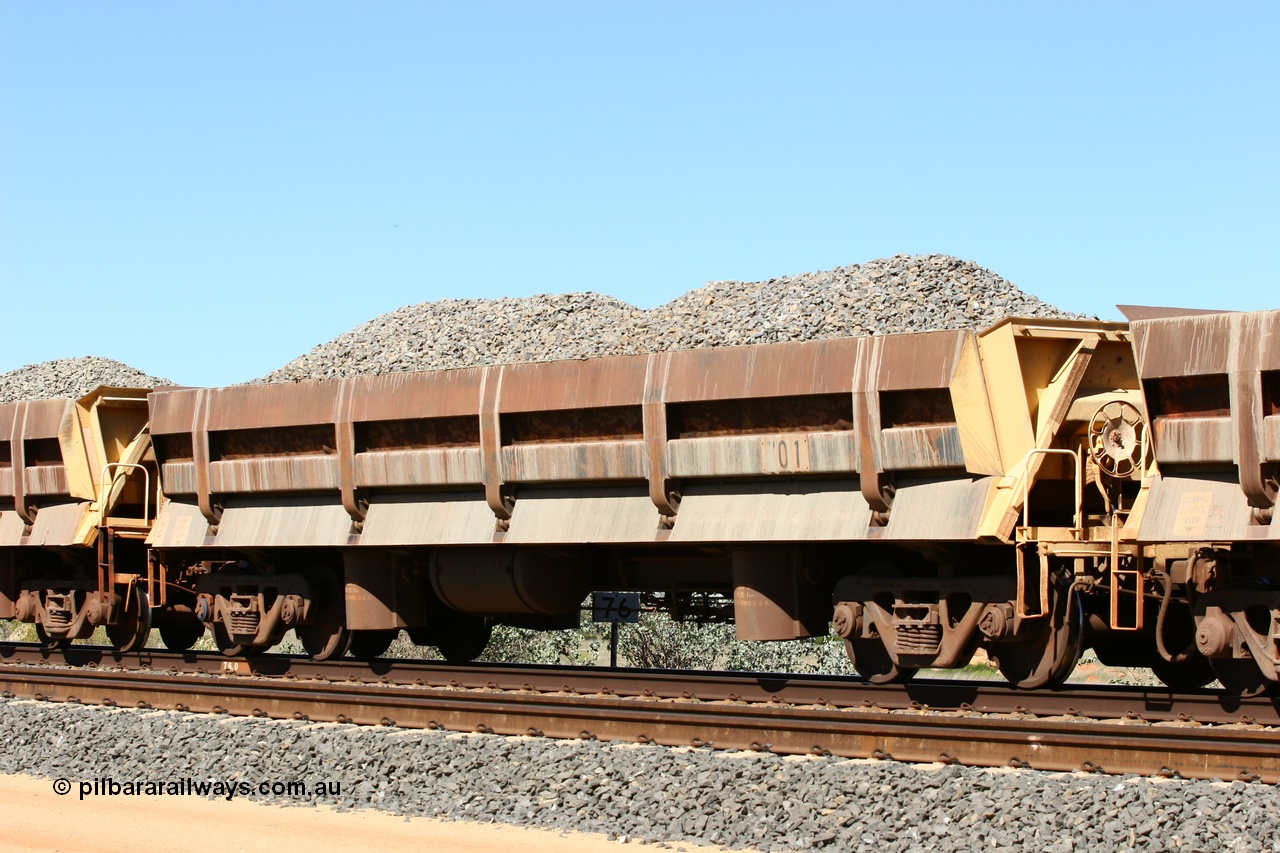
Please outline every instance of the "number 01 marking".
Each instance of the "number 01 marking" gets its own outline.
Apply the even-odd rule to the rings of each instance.
[[[808,438],[775,437],[762,440],[762,466],[767,473],[780,473],[801,472],[809,470],[809,447]]]

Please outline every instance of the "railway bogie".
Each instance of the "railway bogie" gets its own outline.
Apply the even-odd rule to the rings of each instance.
[[[1251,694],[1280,684],[1280,530],[1274,512],[1280,470],[1280,311],[1245,314],[1175,314],[1124,322],[1008,319],[988,329],[788,343],[222,389],[157,389],[146,398],[106,390],[81,401],[0,406],[0,431],[19,449],[0,461],[0,553],[0,616],[36,622],[53,643],[69,641],[105,624],[114,644],[127,649],[152,624],[177,648],[208,631],[228,654],[260,653],[293,632],[315,658],[377,656],[400,630],[459,661],[480,654],[495,623],[551,629],[576,625],[582,598],[596,590],[635,590],[679,615],[733,619],[743,640],[777,641],[834,633],[844,639],[855,669],[874,681],[903,680],[922,668],[962,667],[983,649],[1014,685],[1030,689],[1059,685],[1089,646],[1106,662],[1147,667],[1179,689],[1218,679],[1231,690]]]

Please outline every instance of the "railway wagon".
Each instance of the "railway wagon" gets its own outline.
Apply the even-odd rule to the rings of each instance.
[[[1275,689],[1280,681],[1280,522],[1275,508],[1280,484],[1280,311],[1246,313],[1215,313],[1132,322],[1136,362],[1143,383],[1157,474],[1146,480],[1136,539],[1149,549],[1169,554],[1164,597],[1171,583],[1193,611],[1195,630],[1191,660],[1199,653],[1226,688],[1247,695]]]
[[[1107,663],[1150,667],[1173,687],[1220,681],[1240,694],[1274,687],[1280,650],[1280,533],[1273,514],[1280,449],[1280,312],[1139,317],[1133,323],[1010,319],[986,329],[786,343],[217,389],[157,389],[147,397],[148,426],[130,439],[135,466],[110,480],[157,499],[156,518],[141,513],[146,548],[106,548],[139,528],[114,527],[101,485],[78,492],[81,509],[101,522],[86,541],[43,541],[28,516],[4,510],[1,614],[36,622],[52,643],[80,636],[93,623],[114,626],[113,642],[153,619],[170,645],[185,648],[207,629],[228,655],[260,653],[292,630],[315,658],[379,654],[400,629],[453,660],[479,655],[495,622],[550,630],[577,624],[581,601],[590,590],[636,590],[680,619],[727,619],[745,640],[788,640],[835,632],[861,675],[878,682],[909,678],[919,667],[963,667],[983,647],[1011,683],[1028,689],[1056,685],[1088,645]]]
[[[99,626],[106,626],[113,645],[126,650],[140,645],[149,633],[151,608],[147,599],[145,540],[156,510],[155,469],[147,433],[147,394],[146,390],[102,387],[80,400],[39,400],[0,405],[0,617],[34,623],[42,639],[50,643],[88,637]]]

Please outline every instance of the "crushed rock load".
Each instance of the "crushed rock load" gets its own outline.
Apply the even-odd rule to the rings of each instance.
[[[151,783],[245,783],[247,799],[291,805],[325,804],[343,810],[372,808],[405,815],[607,833],[616,841],[671,846],[704,843],[757,850],[896,851],[1036,850],[1040,851],[1199,850],[1273,851],[1280,848],[1280,788],[1269,785],[1000,770],[750,753],[365,727],[0,699],[0,772],[68,779],[76,796],[81,782]],[[257,793],[260,783],[302,782],[306,792],[295,796]]]
[[[1005,317],[1076,317],[1023,292],[1013,284],[974,263],[943,255],[897,256],[857,265],[752,283],[716,281],[651,310],[643,310],[615,298],[591,292],[521,298],[445,300],[403,307],[354,328],[256,381],[278,382],[507,363],[579,358],[719,346],[963,328],[983,328]]]
[[[61,359],[24,366],[0,375],[0,404],[19,401],[64,398],[79,398],[103,385],[124,388],[150,388],[175,384],[170,380],[154,377],[120,362],[101,357],[87,357]]]

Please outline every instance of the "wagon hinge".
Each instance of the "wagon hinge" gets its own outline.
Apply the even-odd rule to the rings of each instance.
[[[1235,372],[1230,375],[1233,419],[1235,428],[1240,484],[1255,518],[1260,523],[1270,523],[1277,500],[1278,485],[1276,472],[1268,470],[1263,461],[1265,454],[1265,439],[1260,430],[1263,420],[1263,398],[1260,372],[1254,369]]]
[[[501,406],[501,388],[504,372],[503,366],[485,367],[481,387],[481,402],[479,416],[479,434],[481,454],[481,463],[486,501],[496,518],[496,531],[503,532],[507,529],[514,510],[515,496],[504,481],[502,459]]]
[[[11,434],[11,468],[13,476],[13,493],[15,509],[19,517],[29,529],[34,523],[38,507],[27,504],[26,485],[25,447],[24,442],[28,404],[25,400],[17,403]]]
[[[892,475],[883,470],[877,450],[877,438],[879,434],[879,409],[876,390],[854,391],[854,417],[857,428],[856,441],[860,490],[871,511],[871,525],[883,527],[887,524],[895,493]]]
[[[210,475],[211,451],[208,425],[210,410],[209,390],[202,389],[197,392],[197,398],[193,415],[192,436],[192,444],[197,500],[200,511],[210,526],[214,528],[219,524],[223,507],[214,500],[211,490]]]
[[[352,411],[351,379],[345,378],[340,381],[335,414],[335,445],[338,461],[339,486],[342,504],[351,519],[356,532],[362,531],[368,508],[368,501],[357,493],[355,467],[356,442]]]
[[[668,423],[665,396],[670,360],[670,353],[654,353],[649,356],[646,366],[646,374],[642,409],[643,431],[648,462],[648,477],[649,497],[661,516],[661,526],[668,528],[673,527],[681,499],[680,485],[669,478],[667,462]]]

